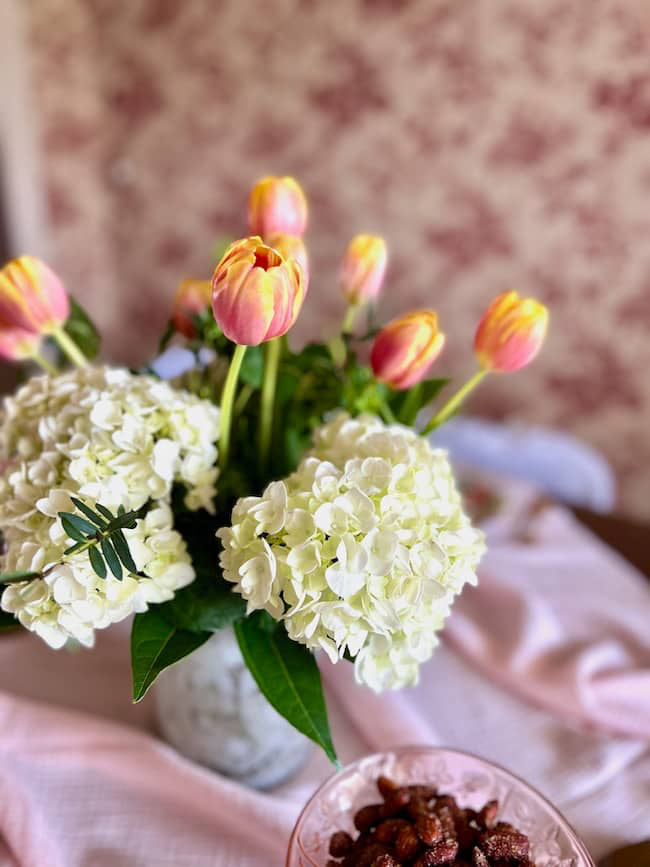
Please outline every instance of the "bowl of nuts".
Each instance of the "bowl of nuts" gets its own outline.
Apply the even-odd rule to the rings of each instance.
[[[468,753],[433,747],[406,747],[360,759],[325,782],[306,805],[293,831],[285,867],[435,867],[596,867],[586,848],[560,813],[538,792],[505,769]]]

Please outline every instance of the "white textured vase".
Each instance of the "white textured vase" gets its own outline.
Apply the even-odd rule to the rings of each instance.
[[[245,665],[232,629],[227,628],[216,633],[196,651],[161,674],[154,687],[158,724],[163,737],[184,755],[221,773],[254,788],[267,789],[279,784],[297,772],[305,763],[312,749],[311,742],[299,733],[267,703]]]

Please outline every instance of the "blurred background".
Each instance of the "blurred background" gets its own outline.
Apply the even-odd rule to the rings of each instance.
[[[0,13],[2,68],[0,248],[6,256],[29,251],[48,260],[103,329],[107,359],[139,365],[154,351],[180,277],[211,275],[216,239],[244,234],[246,194],[262,174],[294,174],[304,186],[311,206],[312,289],[299,326],[303,338],[336,326],[344,309],[336,287],[340,257],[350,235],[365,230],[386,236],[392,260],[381,313],[389,315],[417,305],[435,306],[450,340],[436,372],[460,378],[472,369],[471,339],[480,313],[495,293],[511,287],[539,297],[551,308],[551,335],[539,360],[520,376],[494,377],[472,404],[473,413],[502,421],[549,425],[571,432],[603,452],[615,469],[626,514],[650,519],[650,99],[650,4],[616,0],[412,0],[403,3],[386,0],[191,0],[1,0]]]

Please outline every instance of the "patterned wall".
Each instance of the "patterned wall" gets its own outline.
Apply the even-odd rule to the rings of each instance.
[[[311,200],[311,247],[315,276],[301,328],[307,334],[341,316],[335,278],[342,248],[351,234],[364,229],[386,235],[392,255],[389,284],[382,304],[387,315],[412,305],[436,305],[451,340],[438,369],[461,375],[470,369],[469,343],[478,314],[494,293],[510,286],[537,293],[552,307],[552,335],[540,363],[520,376],[496,378],[475,401],[475,409],[490,415],[567,427],[607,453],[621,475],[626,509],[650,517],[650,340],[650,3],[617,0],[332,0],[29,0],[33,84],[36,91],[51,228],[51,259],[107,331],[109,355],[122,361],[141,362],[154,346],[178,277],[211,271],[213,239],[244,232],[244,195],[261,173],[294,173],[303,183]]]

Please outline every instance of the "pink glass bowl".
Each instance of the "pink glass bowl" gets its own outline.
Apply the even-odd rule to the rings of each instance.
[[[531,856],[537,867],[595,867],[593,860],[569,824],[549,802],[525,782],[497,765],[467,753],[434,747],[404,747],[394,751],[365,757],[335,775],[323,784],[307,804],[299,818],[292,835],[286,862],[287,867],[326,867],[329,839],[334,831],[345,830],[354,834],[353,815],[361,807],[378,801],[375,780],[383,774],[403,785],[423,783],[436,785],[440,790],[455,796],[461,806],[478,809],[487,801],[496,798],[500,804],[499,819],[510,822],[527,835],[531,842]]]

